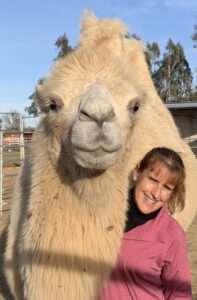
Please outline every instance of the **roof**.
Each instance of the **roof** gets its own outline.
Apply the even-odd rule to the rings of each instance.
[[[179,103],[166,103],[167,108],[170,109],[197,109],[197,102],[183,102]]]

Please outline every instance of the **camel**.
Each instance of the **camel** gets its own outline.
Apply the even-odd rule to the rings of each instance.
[[[185,210],[176,216],[186,230],[195,214],[193,204],[195,193],[193,184],[197,177],[197,164],[194,156],[189,148],[182,140],[170,114],[158,96],[151,79],[145,59],[143,44],[137,40],[124,38],[128,28],[119,20],[98,19],[92,13],[86,12],[83,18],[78,46],[73,52],[55,63],[46,77],[43,84],[36,87],[35,100],[42,113],[41,119],[33,138],[30,155],[26,159],[16,185],[5,253],[5,271],[10,288],[15,299],[42,300],[66,299],[73,300],[96,300],[99,292],[115,264],[121,241],[126,217],[128,191],[131,183],[130,174],[143,155],[150,149],[156,146],[166,146],[172,148],[180,153],[185,163],[187,175],[187,204]]]

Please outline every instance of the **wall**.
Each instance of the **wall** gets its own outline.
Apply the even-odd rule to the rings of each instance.
[[[197,157],[197,109],[172,109],[171,112],[182,137],[190,146]]]

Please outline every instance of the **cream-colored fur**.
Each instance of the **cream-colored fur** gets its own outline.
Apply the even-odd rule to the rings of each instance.
[[[16,186],[5,256],[5,268],[9,284],[16,299],[41,300],[67,299],[72,300],[96,300],[99,290],[110,273],[116,261],[124,225],[130,172],[149,149],[156,146],[168,146],[180,152],[186,166],[187,174],[187,198],[185,211],[177,217],[186,229],[195,214],[194,197],[194,182],[197,178],[196,161],[189,147],[183,143],[171,116],[156,93],[145,62],[143,45],[138,41],[125,39],[126,27],[118,20],[98,20],[92,13],[86,13],[81,28],[78,48],[71,54],[56,63],[42,85],[36,88],[36,101],[44,113],[33,139],[30,156],[26,160]],[[56,103],[57,109],[50,109],[50,105]]]

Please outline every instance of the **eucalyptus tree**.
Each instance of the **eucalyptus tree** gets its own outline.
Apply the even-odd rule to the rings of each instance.
[[[177,102],[190,101],[192,94],[192,79],[193,81],[191,70],[185,55],[183,48],[180,43],[175,44],[171,39],[169,39],[166,46],[164,54],[159,67],[155,74],[156,78],[155,83],[157,89],[162,99],[166,102]]]
[[[197,48],[197,16],[196,18],[196,22],[193,27],[194,28],[194,32],[192,36],[191,37],[194,43],[194,48]]]

